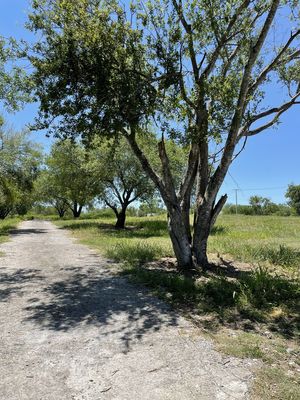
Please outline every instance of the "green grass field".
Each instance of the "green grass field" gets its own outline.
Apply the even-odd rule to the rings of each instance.
[[[214,254],[219,254],[223,256],[230,256],[236,260],[248,262],[268,262],[272,264],[291,267],[300,265],[300,218],[295,217],[225,215],[220,217],[209,240],[209,253]],[[165,215],[157,217],[146,217],[142,218],[130,217],[127,220],[128,229],[121,231],[115,231],[113,218],[105,218],[94,220],[81,220],[57,221],[57,225],[73,230],[82,241],[98,249],[103,253],[111,254],[115,246],[126,245],[126,247],[145,246],[151,247],[157,253],[156,257],[172,257],[173,253],[167,230]]]
[[[177,309],[193,320],[203,334],[208,336],[214,340],[218,349],[226,353],[241,357],[250,357],[262,360],[264,366],[258,371],[253,394],[253,399],[270,399],[295,400],[300,398],[300,384],[299,375],[300,365],[298,344],[300,323],[299,311],[300,307],[299,271],[300,261],[300,217],[225,215],[220,217],[209,240],[210,260],[221,262],[225,268],[204,274],[191,279],[180,276],[169,261],[173,253],[167,230],[166,217],[162,215],[153,217],[128,217],[126,230],[114,230],[114,218],[85,219],[56,221],[58,226],[71,230],[74,236],[82,243],[97,249],[100,253],[121,263],[120,273],[125,274],[133,281],[146,285],[157,295],[169,302]],[[226,267],[232,268],[237,265],[246,267],[233,276],[226,273]]]

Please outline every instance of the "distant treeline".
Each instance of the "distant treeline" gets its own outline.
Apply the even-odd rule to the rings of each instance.
[[[247,215],[273,215],[284,216],[297,215],[296,210],[292,207],[286,204],[277,204],[270,201],[270,199],[257,196],[252,196],[249,200],[250,205],[242,205],[226,204],[223,209],[223,214],[235,214],[235,213]]]

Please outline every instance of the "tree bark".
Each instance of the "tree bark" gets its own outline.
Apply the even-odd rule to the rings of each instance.
[[[122,210],[117,213],[117,220],[115,226],[115,228],[119,229],[123,229],[125,228],[126,214],[127,206],[122,206]]]
[[[205,203],[196,207],[194,217],[193,247],[193,253],[195,257],[197,265],[201,267],[205,270],[208,266],[207,249],[207,243],[210,231],[212,210],[210,205]]]
[[[205,270],[208,268],[209,264],[207,254],[207,250],[208,238],[210,234],[211,230],[215,223],[218,216],[227,200],[227,195],[223,195],[216,204],[210,201],[206,202],[204,198],[203,203],[198,206],[195,211],[194,224],[193,247],[193,253],[195,257],[197,265],[201,267]]]
[[[168,207],[168,228],[173,248],[177,261],[178,265],[178,269],[185,274],[190,272],[193,268],[193,264],[192,251],[190,242],[190,238],[185,226],[184,221],[184,217],[182,212],[179,206],[177,207]]]

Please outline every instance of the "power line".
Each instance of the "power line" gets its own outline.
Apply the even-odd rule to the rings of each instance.
[[[259,191],[264,190],[262,191],[271,190],[280,190],[285,189],[288,187],[286,186],[277,187],[261,188],[250,188],[242,189],[235,178],[233,177],[229,171],[228,170],[228,174],[236,186],[238,188],[233,189],[233,190],[235,193],[235,203],[236,215],[238,212],[238,192],[241,192],[242,196],[245,197],[243,192],[246,191]]]
[[[261,188],[251,188],[241,189],[239,190],[248,191],[263,190],[281,190],[287,188],[287,186],[283,186],[281,187]]]

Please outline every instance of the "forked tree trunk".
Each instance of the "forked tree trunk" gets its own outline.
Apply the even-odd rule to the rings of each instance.
[[[71,208],[73,215],[74,218],[78,218],[80,217],[83,206],[81,205],[79,205],[75,202],[72,208]]]
[[[65,214],[66,210],[61,208],[57,208],[57,212],[58,212],[60,218],[63,218]]]

